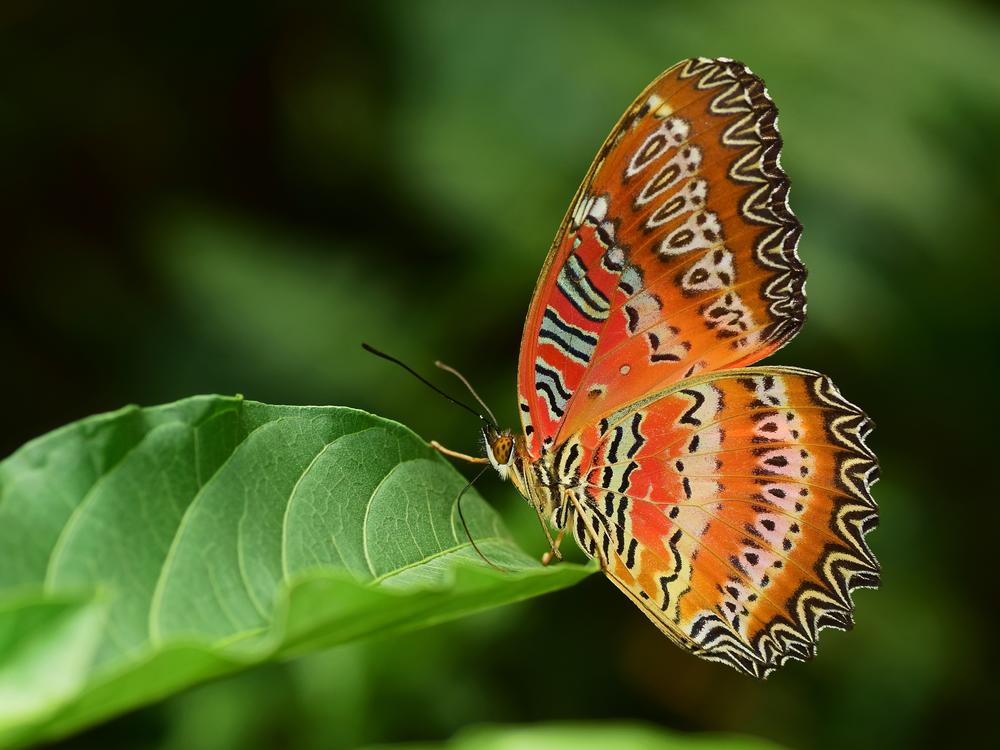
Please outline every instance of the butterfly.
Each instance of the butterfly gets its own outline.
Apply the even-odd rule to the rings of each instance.
[[[864,539],[879,517],[869,489],[878,477],[877,459],[864,443],[873,423],[821,373],[777,366],[748,367],[788,343],[804,323],[806,270],[795,250],[802,230],[788,203],[789,180],[781,166],[777,110],[760,78],[734,60],[698,58],[681,61],[654,80],[628,108],[598,152],[555,237],[535,287],[523,332],[517,382],[522,435],[484,421],[485,458],[537,511],[549,538],[551,561],[567,531],[603,572],[672,642],[696,655],[762,679],[790,659],[811,659],[822,627],[851,628],[854,588],[878,586],[879,565]]]

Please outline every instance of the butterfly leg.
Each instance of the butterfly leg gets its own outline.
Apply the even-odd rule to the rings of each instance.
[[[562,530],[554,541],[545,518],[540,508],[532,502],[532,507],[535,509],[537,518],[549,544],[550,549],[542,557],[542,564],[546,566],[555,558],[561,560],[562,556],[559,551],[559,547],[563,534]]]
[[[589,524],[584,522],[583,527],[587,535],[594,544],[597,558],[602,572],[607,573],[609,569],[609,563],[603,553],[601,541]],[[564,494],[564,498],[569,501],[578,517],[585,520],[589,516],[585,511],[579,499],[572,490],[566,490]]]
[[[554,559],[562,560],[562,555],[559,549],[563,538],[566,532],[565,528],[560,530],[554,541],[550,539],[550,550],[543,554],[541,561],[544,566],[548,566]]]
[[[433,449],[446,456],[457,459],[476,464],[485,464],[489,463],[489,459],[485,457],[475,457],[448,449],[435,440],[431,440],[430,445]]]

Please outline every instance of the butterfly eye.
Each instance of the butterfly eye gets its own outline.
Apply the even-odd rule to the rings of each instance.
[[[510,459],[514,446],[514,441],[509,438],[503,441],[503,445],[500,446],[500,455],[497,457],[504,463],[510,463]]]
[[[511,435],[507,433],[499,433],[488,427],[484,429],[485,447],[488,460],[499,473],[502,479],[506,479],[510,465],[514,456],[514,441]]]
[[[494,455],[498,463],[503,464],[509,463],[512,455],[513,442],[511,438],[507,437],[501,437],[496,442],[493,449]]]

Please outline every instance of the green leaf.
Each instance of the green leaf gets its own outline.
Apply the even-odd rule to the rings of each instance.
[[[395,423],[347,408],[272,406],[235,398],[204,396],[152,408],[133,407],[79,421],[29,443],[0,464],[0,745],[58,736],[201,681],[260,663],[374,635],[413,629],[568,586],[593,569],[569,564],[546,568],[514,544],[495,512],[472,491],[462,500],[466,519],[480,548],[504,573],[488,568],[472,549],[457,517],[455,500],[465,480],[411,431]]]
[[[605,750],[609,748],[628,748],[632,750],[780,750],[780,746],[766,740],[748,736],[711,733],[687,734],[666,731],[642,725],[623,723],[577,723],[478,728],[462,732],[445,744],[431,743],[380,745],[377,750],[536,750]]]

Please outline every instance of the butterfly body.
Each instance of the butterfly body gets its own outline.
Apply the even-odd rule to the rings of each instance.
[[[503,478],[509,478],[551,528],[569,533],[606,574],[670,639],[690,652],[763,678],[790,658],[811,658],[821,628],[852,626],[852,589],[877,586],[879,567],[863,536],[877,524],[877,508],[868,490],[877,477],[877,461],[864,442],[872,423],[820,373],[789,367],[747,367],[780,347],[799,331],[805,317],[805,269],[795,250],[802,229],[787,203],[789,181],[781,167],[777,112],[762,82],[740,62],[695,58],[671,67],[640,94],[606,139],[568,211],[542,269],[524,327],[517,385],[523,435],[485,428],[486,457]]]

